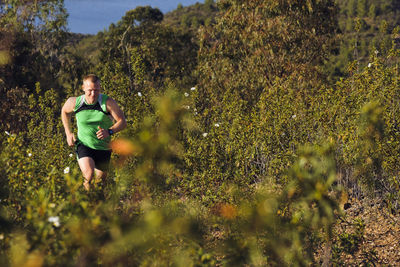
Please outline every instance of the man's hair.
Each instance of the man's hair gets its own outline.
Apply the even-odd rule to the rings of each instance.
[[[92,82],[93,83],[100,83],[100,78],[94,74],[89,74],[85,76],[84,75],[83,82],[84,82],[88,80]]]

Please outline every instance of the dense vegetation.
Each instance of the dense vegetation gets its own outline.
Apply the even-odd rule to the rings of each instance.
[[[360,221],[354,234],[337,235],[334,225],[354,198],[382,198],[391,213],[397,214],[399,202],[400,100],[399,51],[396,45],[399,1],[305,0],[266,1],[262,0],[233,0],[207,1],[188,7],[178,6],[177,10],[165,15],[157,9],[147,6],[128,11],[118,22],[94,36],[83,36],[66,32],[66,14],[62,0],[26,1],[7,0],[0,3],[0,90],[1,96],[0,145],[0,266],[187,266],[267,266],[343,264],[341,255],[352,255],[357,249],[363,227]],[[98,183],[90,193],[85,192],[73,150],[67,146],[60,118],[60,109],[67,96],[81,94],[80,86],[82,75],[96,73],[101,76],[103,91],[117,100],[126,115],[129,127],[112,140],[113,168],[105,185]],[[375,262],[367,252],[361,262]]]

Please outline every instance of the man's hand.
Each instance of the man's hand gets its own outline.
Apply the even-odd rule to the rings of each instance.
[[[69,134],[67,134],[67,142],[70,147],[74,146],[74,145],[76,141],[76,139],[73,133]]]
[[[98,139],[104,139],[110,136],[108,130],[109,129],[104,129],[99,126],[98,127],[99,130],[96,133]]]

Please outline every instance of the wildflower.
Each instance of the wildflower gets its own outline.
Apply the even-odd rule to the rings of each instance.
[[[292,118],[295,119],[297,117],[295,113],[293,116],[292,114]]]
[[[190,106],[185,106],[185,108],[189,110],[190,108]]]
[[[66,174],[70,172],[70,167],[66,167],[64,170],[64,174]]]
[[[378,50],[375,50],[375,51],[376,56],[379,52]]]
[[[32,153],[28,153],[28,157],[31,157],[32,155]]]
[[[215,127],[219,127],[220,126],[219,123],[215,123],[214,125]]]
[[[190,87],[192,88],[189,90],[194,91],[197,89],[195,87]]]
[[[0,235],[0,240],[3,240],[4,238],[4,234],[2,232]]]
[[[369,69],[372,65],[372,63],[369,63],[368,66]]]
[[[52,223],[55,227],[59,227],[60,226],[59,217],[57,216],[50,216],[48,219],[48,221]]]
[[[5,131],[5,134],[9,135],[11,134],[7,131]]]
[[[72,152],[70,155],[69,153],[69,157],[73,157],[73,156]]]
[[[203,137],[207,137],[208,133],[206,132],[205,131],[202,135]]]
[[[185,92],[185,94],[184,92],[185,97],[189,97],[189,94]]]
[[[140,97],[142,97],[142,93],[140,92],[139,92],[136,94]]]
[[[54,208],[56,206],[55,203],[50,203],[49,206],[50,208]]]

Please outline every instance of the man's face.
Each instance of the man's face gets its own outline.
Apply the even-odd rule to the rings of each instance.
[[[100,83],[94,83],[89,80],[84,81],[84,82],[82,87],[85,93],[85,98],[87,103],[90,104],[94,104],[97,100],[101,90]]]

